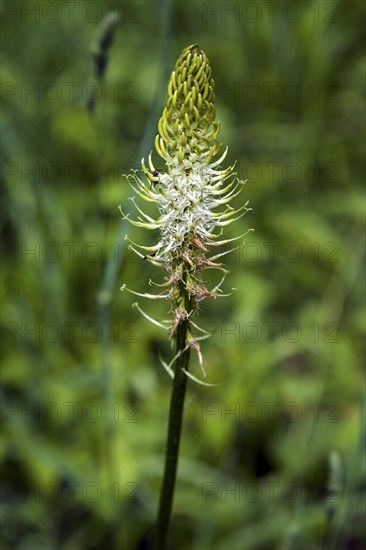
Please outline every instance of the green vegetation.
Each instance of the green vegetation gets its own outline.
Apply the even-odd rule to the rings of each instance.
[[[195,42],[208,54],[216,83],[217,118],[223,124],[219,139],[229,146],[228,164],[237,159],[237,174],[247,182],[234,207],[249,199],[253,211],[226,229],[225,236],[233,237],[253,227],[242,250],[224,258],[230,273],[223,287],[230,297],[204,302],[197,324],[214,334],[201,344],[207,381],[218,386],[202,387],[189,380],[171,532],[171,547],[178,550],[308,550],[362,547],[365,486],[363,401],[364,315],[364,121],[363,89],[365,68],[362,38],[365,5],[362,1],[274,2],[208,2],[186,1],[88,2],[11,1],[2,1],[1,93],[2,199],[2,398],[1,483],[3,548],[24,550],[137,549],[148,548],[156,517],[163,466],[171,381],[161,366],[159,356],[169,363],[174,354],[165,334],[131,307],[136,297],[118,290],[123,283],[139,292],[149,291],[148,280],[159,276],[159,270],[127,249],[125,233],[134,241],[146,244],[146,233],[127,225],[117,208],[133,209],[126,174],[153,150],[158,120],[166,101],[168,76],[180,51]],[[156,319],[168,318],[169,304],[137,300]],[[100,44],[108,22],[115,32],[113,44]],[[191,373],[201,378],[199,363],[192,353]],[[120,11],[120,22],[113,28],[114,10]]]

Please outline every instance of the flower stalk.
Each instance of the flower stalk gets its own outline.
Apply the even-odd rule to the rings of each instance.
[[[141,179],[135,171],[129,176],[131,187],[139,198],[148,203],[155,203],[159,214],[155,218],[148,214],[131,198],[138,213],[137,219],[131,219],[121,211],[125,219],[135,226],[160,232],[156,245],[150,246],[138,244],[125,237],[130,242],[130,246],[139,256],[165,271],[166,275],[163,284],[151,283],[163,289],[158,294],[138,293],[123,287],[133,293],[151,299],[162,299],[170,302],[173,319],[166,324],[156,321],[140,310],[152,322],[169,330],[170,339],[176,340],[176,352],[172,368],[162,363],[173,379],[173,385],[170,408],[165,469],[160,499],[158,518],[153,545],[154,550],[164,550],[167,546],[167,537],[173,501],[189,363],[191,349],[195,351],[203,374],[203,361],[199,343],[200,337],[193,335],[192,328],[198,328],[193,319],[198,313],[200,304],[204,299],[224,296],[221,287],[227,272],[218,260],[231,250],[211,254],[215,248],[240,240],[244,235],[228,239],[222,239],[223,228],[242,216],[248,209],[246,203],[235,210],[230,203],[241,193],[243,182],[237,179],[233,165],[222,169],[221,164],[226,157],[227,149],[217,159],[222,147],[218,140],[220,124],[215,119],[214,81],[211,76],[212,71],[206,54],[195,44],[183,50],[171,75],[168,86],[168,100],[158,124],[158,134],[155,140],[155,149],[164,162],[164,170],[157,170],[150,154],[147,163],[142,159],[142,170],[147,180]],[[209,288],[201,275],[208,269],[220,270],[223,274],[219,283]]]
[[[178,462],[180,441],[183,421],[183,414],[184,404],[187,382],[187,378],[185,373],[188,369],[190,356],[190,348],[186,348],[189,320],[185,319],[178,326],[176,338],[177,344],[176,348],[179,355],[176,361],[170,407],[164,476],[161,491],[157,521],[153,541],[153,550],[166,550],[168,541],[168,532],[173,504],[176,476]]]

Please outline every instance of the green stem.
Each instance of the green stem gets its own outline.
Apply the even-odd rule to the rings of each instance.
[[[172,509],[178,460],[180,439],[182,426],[184,402],[187,382],[187,377],[183,369],[188,370],[190,352],[189,347],[185,352],[189,322],[187,318],[179,323],[177,331],[177,352],[181,352],[175,363],[175,372],[170,407],[169,422],[164,477],[160,497],[159,509],[156,529],[153,544],[153,550],[166,550],[168,539],[168,531]]]

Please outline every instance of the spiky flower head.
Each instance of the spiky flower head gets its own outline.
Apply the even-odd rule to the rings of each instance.
[[[147,178],[145,182],[134,172],[130,177],[130,183],[137,195],[145,201],[155,203],[159,214],[156,219],[151,218],[134,203],[141,216],[137,220],[127,219],[135,226],[160,231],[156,246],[147,247],[131,243],[131,248],[154,264],[165,269],[168,275],[165,285],[166,291],[153,297],[171,299],[175,313],[175,320],[170,328],[173,335],[181,319],[191,316],[197,309],[198,302],[209,296],[215,297],[220,295],[220,284],[208,289],[200,277],[205,268],[217,268],[226,273],[221,264],[216,261],[223,254],[209,255],[212,248],[229,243],[242,237],[221,241],[222,228],[241,216],[248,210],[246,204],[235,210],[229,204],[240,193],[243,183],[235,177],[234,165],[222,170],[221,165],[227,155],[227,149],[217,158],[222,146],[218,140],[219,122],[215,121],[215,106],[214,81],[211,76],[212,72],[207,56],[196,43],[183,50],[171,75],[168,86],[168,100],[158,124],[158,134],[155,140],[155,147],[165,164],[163,172],[156,169],[150,152],[147,165],[142,158],[142,170]],[[144,254],[139,253],[136,248],[144,250]],[[153,295],[142,294],[149,297]]]

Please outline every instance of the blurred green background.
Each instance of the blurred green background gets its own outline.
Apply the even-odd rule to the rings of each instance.
[[[204,303],[197,322],[213,334],[202,347],[210,387],[189,383],[171,533],[171,549],[209,550],[362,548],[365,486],[363,402],[364,312],[363,148],[365,127],[363,95],[365,72],[363,40],[364,1],[266,2],[134,1],[128,2],[2,1],[1,93],[2,197],[2,432],[1,449],[2,547],[14,549],[147,549],[153,529],[162,474],[171,382],[159,362],[159,354],[168,362],[174,353],[165,334],[131,307],[137,297],[119,290],[123,283],[137,292],[149,291],[148,279],[159,280],[160,272],[126,250],[125,233],[139,243],[155,242],[155,236],[123,224],[117,205],[132,211],[126,174],[151,152],[169,75],[182,49],[197,42],[210,59],[216,84],[217,115],[222,124],[221,139],[229,148],[227,163],[237,161],[238,176],[248,181],[236,205],[248,199],[253,210],[225,231],[229,238],[253,228],[243,249],[225,258],[230,272],[225,284],[229,297]],[[107,20],[116,22],[113,44],[108,50],[104,75],[96,75],[96,55]],[[167,318],[169,306],[139,299],[140,306],[157,319]],[[192,374],[202,377],[196,360],[192,360]]]

